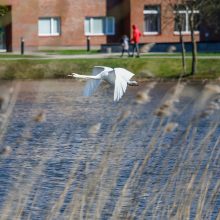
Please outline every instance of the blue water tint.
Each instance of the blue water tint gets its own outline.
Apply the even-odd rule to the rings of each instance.
[[[4,212],[5,203],[9,202],[10,212],[7,217],[13,219],[19,214],[15,212],[19,207],[23,210],[20,214],[20,219],[65,219],[72,214],[74,219],[110,219],[113,215],[115,219],[166,219],[175,218],[181,207],[190,206],[190,219],[194,219],[198,214],[198,207],[204,195],[205,202],[202,208],[202,219],[216,219],[220,208],[220,197],[217,188],[220,177],[219,151],[220,119],[218,110],[206,117],[201,117],[206,109],[208,104],[217,97],[215,93],[203,102],[201,95],[204,85],[197,83],[188,83],[173,104],[170,115],[159,116],[154,113],[174,94],[173,90],[177,84],[173,82],[157,83],[150,92],[151,100],[140,104],[136,103],[136,93],[148,89],[148,83],[144,83],[139,87],[130,87],[119,103],[114,103],[110,88],[101,87],[92,97],[82,97],[83,83],[65,81],[23,82],[7,126],[7,130],[1,141],[1,147],[10,146],[13,151],[8,155],[0,155],[0,214]],[[171,123],[176,123],[176,127],[170,131],[165,128]],[[101,125],[94,133],[90,132],[91,128],[97,124]],[[37,122],[36,116],[43,112],[44,117]]]

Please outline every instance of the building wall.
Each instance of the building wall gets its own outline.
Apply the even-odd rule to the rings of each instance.
[[[174,21],[173,12],[167,5],[169,1],[165,0],[131,0],[131,22],[132,24],[136,24],[139,28],[142,34],[143,34],[141,38],[141,42],[148,43],[155,43],[155,42],[159,43],[164,42],[178,42],[179,40],[179,35],[175,34],[174,33]],[[144,34],[144,13],[143,13],[145,4],[146,5],[160,5],[161,7],[161,31],[159,34],[153,35],[148,35]],[[191,35],[188,34],[184,35],[184,40],[185,42],[190,41],[190,36]],[[199,40],[199,35],[197,35],[197,40]]]
[[[50,47],[48,46],[57,47],[80,46],[86,46],[86,37],[84,31],[84,22],[85,16],[106,16],[107,12],[106,11],[107,9],[106,0],[97,0],[95,1],[87,0],[76,1],[70,0],[12,0],[4,0],[0,3],[2,4],[11,6],[12,10],[12,50],[20,50],[20,45],[21,37],[23,37],[25,41],[25,45],[26,49],[36,49],[40,47]],[[38,21],[39,17],[52,17],[57,16],[61,18],[61,35],[57,36],[38,36]],[[91,36],[91,45],[98,45],[106,43],[106,35],[100,36]]]
[[[86,16],[114,16],[116,21],[115,34],[114,36],[109,36],[103,35],[90,37],[91,46],[97,46],[108,43],[119,43],[121,36],[126,34],[132,38],[132,24],[136,24],[142,33],[141,42],[144,43],[162,43],[179,42],[179,36],[174,33],[174,22],[173,11],[168,8],[166,3],[173,0],[77,0],[79,1],[71,0],[0,0],[1,5],[7,5],[11,6],[11,24],[8,33],[12,32],[12,50],[20,50],[20,41],[22,36],[25,41],[25,47],[29,49],[47,47],[72,47],[76,46],[81,47],[86,47],[86,37],[84,31],[84,21]],[[161,5],[161,32],[155,35],[150,35],[144,34],[144,5]],[[38,36],[38,21],[39,17],[55,17],[61,17],[61,36]],[[197,41],[202,40],[211,40],[212,35],[203,34],[208,32],[206,30],[197,35]],[[184,35],[184,41],[188,43],[191,39],[189,34]],[[210,29],[208,33],[213,33]],[[217,36],[215,39],[220,40]]]
[[[72,46],[76,45],[78,46],[82,46],[86,45],[86,37],[84,31],[84,22],[85,16],[106,16],[106,0],[98,0],[94,1],[88,0],[75,1],[71,0],[40,0],[39,7],[39,17],[44,17],[48,16],[50,17],[57,16],[61,16],[61,32],[62,32],[60,36],[48,37],[40,37],[38,42],[39,46]],[[91,36],[91,45],[99,45],[106,42],[106,36]]]
[[[22,37],[25,41],[25,45],[26,45],[31,48],[37,46],[38,44],[37,26],[38,16],[38,0],[31,0],[27,1],[23,0],[11,0],[11,5],[12,5],[11,9],[12,17],[12,50],[18,50],[20,49],[20,45],[21,39]]]

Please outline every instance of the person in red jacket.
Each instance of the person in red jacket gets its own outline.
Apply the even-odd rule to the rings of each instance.
[[[132,37],[131,42],[135,43],[133,45],[133,52],[132,56],[134,56],[135,50],[137,53],[137,57],[138,57],[140,56],[139,51],[139,45],[141,33],[137,27],[136,25],[132,25],[133,33],[133,39]]]

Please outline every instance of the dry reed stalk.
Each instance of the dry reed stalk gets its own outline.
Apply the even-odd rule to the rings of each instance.
[[[218,164],[219,149],[216,154],[214,153],[219,143],[219,138],[212,149],[205,171],[200,178],[201,184],[196,185],[198,175],[205,152],[215,133],[218,125],[213,123],[212,129],[209,129],[205,137],[199,142],[198,146],[194,146],[196,143],[197,128],[192,127],[197,125],[199,119],[197,118],[189,124],[184,133],[178,133],[173,142],[168,146],[168,154],[172,149],[172,144],[181,144],[180,152],[181,156],[176,162],[168,181],[159,190],[157,184],[151,189],[155,191],[154,196],[138,217],[140,219],[146,219],[146,214],[151,208],[152,214],[152,219],[164,218],[165,215],[170,219],[183,219],[190,218],[192,204],[195,200],[195,196],[199,195],[198,198],[196,215],[198,220],[203,214],[208,202],[215,199],[219,190],[219,182],[216,183],[209,200],[207,200],[208,191],[210,187],[212,175],[208,173],[210,165],[213,159]],[[100,219],[107,203],[110,198],[111,192],[115,189],[120,170],[119,164],[122,160],[128,139],[122,139],[116,149],[112,146],[117,138],[119,123],[130,118],[128,126],[134,125],[133,120],[136,117],[132,113],[134,109],[129,109],[128,111],[122,112],[112,125],[111,132],[107,134],[105,151],[98,165],[92,175],[87,176],[85,182],[79,187],[74,188],[74,192],[71,192],[71,188],[74,182],[80,162],[78,159],[70,171],[71,172],[57,201],[53,203],[51,211],[47,214],[47,219],[61,218],[72,219]],[[111,219],[133,219],[137,218],[139,198],[136,197],[137,192],[131,191],[137,188],[140,194],[147,192],[148,180],[140,187],[140,179],[147,167],[148,161],[152,156],[154,151],[160,151],[164,148],[163,143],[167,135],[167,131],[166,127],[171,123],[172,115],[171,113],[168,118],[162,118],[154,134],[147,145],[147,152],[143,151],[144,155],[143,162],[135,162],[125,183],[120,192]],[[14,202],[14,198],[6,204],[4,209],[14,215],[18,219],[22,219],[22,214],[25,208],[28,198],[33,190],[33,184],[37,182],[37,178],[41,176],[43,171],[44,163],[54,155],[53,150],[42,158],[41,164],[37,166],[31,175],[31,183],[26,183],[21,187],[19,192],[14,193],[10,191],[10,195],[18,194],[18,204]],[[166,192],[173,188],[175,199],[168,207],[160,205],[160,201],[166,202]],[[188,168],[195,158],[199,160],[195,167],[195,171],[192,174],[182,168]],[[72,199],[67,205],[63,213],[60,212],[61,207],[64,206],[64,201],[69,193],[72,193]],[[97,145],[91,154],[91,158],[97,158],[101,150],[101,146]],[[124,131],[124,135],[129,136],[135,131],[135,128],[130,129],[128,128]],[[19,178],[16,185],[21,186],[22,181],[24,181],[22,172],[20,172],[21,177]],[[90,170],[89,161],[86,161],[85,176]],[[180,98],[180,93],[176,92],[176,100]],[[34,198],[33,205],[37,199],[37,191]],[[149,127],[153,128],[156,118]],[[166,161],[162,161],[162,165],[167,166]],[[15,211],[11,212],[14,203],[15,204]],[[26,188],[24,195],[20,191]],[[139,125],[144,125],[145,121],[139,123]],[[163,169],[157,174],[161,176]],[[206,216],[212,216],[210,211]],[[31,214],[27,217],[31,220]],[[152,131],[149,128],[147,133]],[[182,140],[182,145],[178,137]],[[6,215],[6,219],[10,216]],[[190,134],[191,130],[194,133]],[[165,126],[162,125],[166,122]]]
[[[187,208],[188,212],[187,216],[189,216],[189,205]],[[211,131],[211,133],[212,133],[212,132]],[[208,134],[208,136],[209,136],[209,135]],[[144,219],[144,216],[143,217]]]
[[[143,171],[144,166],[149,158],[147,155],[150,155],[153,150],[153,149],[149,152],[148,148],[146,149],[148,150],[147,152],[143,151],[142,154],[145,155],[145,162],[142,162],[142,164],[136,163],[135,164],[132,170],[132,172],[125,184],[122,190],[123,194],[120,197],[116,206],[118,208],[114,210],[113,215],[115,219],[119,217],[120,215],[120,210],[122,209],[123,205],[123,197],[124,199],[129,192],[127,190],[130,188],[136,189],[139,183],[140,175],[142,169]],[[148,130],[147,129],[146,137],[151,133],[156,121],[156,118],[154,118]],[[157,133],[151,138],[150,142],[151,144],[153,139],[156,140],[156,138],[159,134],[159,129],[157,129]],[[159,128],[162,123],[160,120],[160,125],[158,126]],[[134,213],[137,207],[138,206],[136,206],[133,213]],[[146,146],[149,147],[150,143]],[[115,210],[116,212],[118,214],[115,214]],[[148,159],[146,158],[147,156],[148,158]],[[143,123],[145,123],[144,121]],[[128,216],[127,217],[128,219]],[[131,217],[132,219],[132,216]]]
[[[117,122],[113,124],[112,128],[112,132],[114,135],[114,131],[115,132],[118,125],[118,123],[119,123],[127,118],[131,113],[130,112],[132,111],[128,110],[126,112],[122,112],[122,113],[116,121]],[[99,194],[98,204],[97,207],[99,211],[96,210],[96,218],[99,218],[99,216],[101,212],[103,205],[102,206],[100,209],[99,205],[101,204],[105,204],[105,202],[103,202],[103,200],[99,199],[104,197],[107,198],[107,195],[103,196],[105,195],[101,195]],[[114,181],[112,186],[112,184],[110,184],[112,189],[113,186],[114,188]],[[115,174],[115,178],[112,178],[116,180],[117,174],[116,176]],[[109,192],[111,191],[107,190],[107,194],[109,194]],[[111,142],[112,137],[110,137],[109,139]],[[130,131],[128,129],[128,132],[126,131],[125,133],[128,133]],[[101,193],[103,191],[102,189]],[[85,201],[85,200],[86,199],[82,200]],[[101,200],[102,202],[100,203]],[[128,135],[130,134],[126,134]],[[103,179],[102,177],[101,179]],[[108,141],[107,142],[108,144]],[[123,144],[122,145],[123,147]],[[112,156],[111,157],[112,159]]]
[[[31,178],[26,180],[25,179],[25,171],[24,173],[25,168],[23,165],[23,172],[21,171],[19,177],[15,183],[14,188],[10,192],[7,199],[6,198],[6,203],[3,207],[1,212],[6,214],[5,215],[6,219],[11,216],[12,218],[21,219],[22,217],[23,211],[25,207],[28,200],[28,197],[31,192],[36,181],[43,173],[43,171],[45,167],[44,165],[53,152],[47,149],[46,153],[39,163],[39,164],[34,173],[34,170],[32,170],[32,176],[28,178]],[[19,148],[14,152],[18,155],[22,153],[20,152],[24,152],[24,145],[26,144],[25,139],[24,137],[22,141],[24,143],[23,147]],[[28,124],[30,125],[26,125],[26,128],[29,132],[33,125],[32,123],[32,125]],[[18,95],[19,91],[17,90],[16,94]],[[14,199],[17,198],[17,200]]]
[[[10,93],[8,99],[7,105],[4,110],[2,119],[0,129],[0,142],[2,141],[3,135],[4,135],[6,131],[8,126],[7,126],[9,122],[9,119],[11,115],[15,105],[20,88],[20,83],[16,83],[12,85],[13,90],[9,91]]]
[[[162,140],[161,141],[162,143],[163,137],[165,134],[165,132],[163,131],[160,136],[162,136],[159,138],[158,139],[159,135],[157,134],[152,138],[150,144],[148,145],[152,147],[150,147],[151,151],[150,153],[148,150],[148,153],[139,169],[140,169],[139,173],[138,171],[137,174],[138,172],[139,176],[141,176],[141,173],[144,171],[141,171],[142,170],[144,170],[144,168],[151,155],[151,152],[155,151],[154,150],[154,146],[156,146],[156,141],[155,143],[156,139]],[[160,124],[158,127],[159,128],[158,130],[160,129],[163,122],[162,120]],[[175,101],[177,98],[177,94],[180,95],[180,93],[175,93]],[[160,146],[160,142],[158,145]],[[138,177],[135,178],[138,179]],[[177,90],[180,91],[182,90]],[[154,138],[155,136],[155,140]]]
[[[181,195],[178,196],[181,198],[182,198],[182,204],[179,205],[178,208],[176,215],[177,218],[179,219],[184,218],[190,215],[191,214],[187,211],[185,211],[190,209],[190,204],[192,203],[193,199],[196,194],[199,194],[199,190],[200,192],[200,197],[201,195],[200,186],[197,186],[196,184],[196,188],[195,188],[189,193],[187,193],[187,192]],[[215,131],[217,127],[217,125],[210,131],[209,131],[205,137],[201,142],[201,143],[197,149],[203,149],[203,146],[207,146],[207,142],[208,142]],[[196,168],[194,176],[195,174],[197,177],[199,170],[201,161],[202,160],[198,161],[197,170]],[[190,155],[190,160],[193,161],[193,155]],[[201,154],[202,156],[203,151],[200,151],[200,156],[201,158]],[[185,177],[186,175],[184,174],[181,176]],[[192,185],[191,182],[192,182],[191,180],[190,185]],[[186,197],[185,195],[186,193]],[[199,202],[201,202],[200,200]],[[203,185],[203,182],[202,183]]]
[[[76,176],[77,170],[79,166],[79,164],[76,164],[71,170],[71,172],[68,178],[63,191],[60,195],[56,202],[55,202],[51,208],[50,212],[48,214],[46,219],[48,220],[51,219],[55,219],[57,218],[59,214],[59,210],[60,210],[64,203],[64,201],[70,189],[72,184],[73,184],[75,176]]]
[[[132,169],[131,173],[122,190],[118,200],[115,206],[115,208],[112,214],[111,218],[112,220],[117,219],[119,218],[121,210],[122,210],[122,206],[127,203],[127,195],[130,187],[134,184],[136,173],[137,173],[139,164],[137,163],[136,162]]]
[[[79,205],[81,206],[74,207],[74,200],[71,201],[66,212],[69,213],[70,218],[68,219],[74,219],[80,212],[80,216],[83,216],[82,208],[85,207],[85,201],[86,203],[88,208],[84,211],[88,214],[85,214],[88,218],[90,214],[88,211],[92,205],[96,200],[96,208],[95,213],[96,217],[94,218],[98,218],[105,203],[105,199],[103,202],[103,198],[107,199],[113,187],[115,186],[117,177],[119,170],[115,172],[113,177],[112,178],[112,183],[108,185],[111,187],[107,190],[105,186],[105,191],[104,191],[102,186],[102,182],[106,179],[105,176],[108,172],[109,168],[109,158],[116,158],[118,161],[122,154],[120,151],[112,151],[110,148],[109,151],[107,150],[103,157],[98,169],[96,169],[96,173],[94,175],[91,180],[88,180],[88,186],[86,190],[84,189],[82,193],[84,194],[80,196],[84,198],[80,202],[84,204]],[[112,128],[112,132],[111,132],[109,137],[107,137],[107,141],[106,145],[112,147],[111,141],[112,143],[113,136],[119,123],[124,120],[130,115],[130,111],[129,110],[127,111],[122,113],[113,125]],[[79,197],[79,195],[75,194],[74,193],[73,197]],[[73,209],[71,213],[70,208],[73,207]],[[97,155],[97,151],[93,154]],[[124,145],[121,142],[120,145]],[[96,180],[93,180],[95,176]],[[91,189],[89,188],[92,187]]]

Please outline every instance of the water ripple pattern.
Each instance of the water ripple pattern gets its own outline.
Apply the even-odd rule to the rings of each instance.
[[[137,87],[128,88],[127,92],[119,102],[112,102],[112,89],[103,84],[92,97],[82,97],[84,83],[72,80],[51,80],[47,81],[34,81],[14,82],[6,86],[1,86],[0,103],[0,220],[14,219],[31,220],[101,219],[106,220],[130,219],[139,220],[161,219],[165,220],[174,219],[220,219],[220,100],[220,92],[219,85],[214,82],[210,83],[194,82],[187,83],[173,82],[146,82]]]

